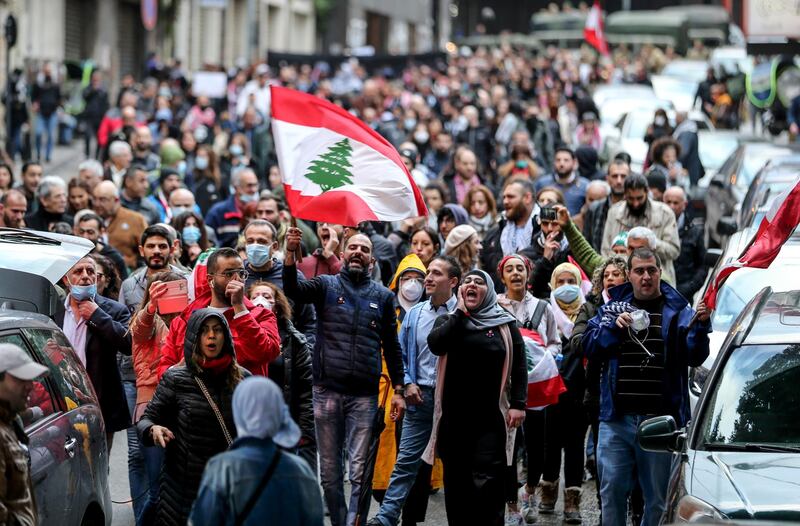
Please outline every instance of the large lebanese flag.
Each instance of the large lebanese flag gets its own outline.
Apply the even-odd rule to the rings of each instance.
[[[608,46],[604,31],[602,16],[602,11],[599,2],[595,1],[586,19],[584,30],[584,39],[599,52],[604,55],[609,55]]]
[[[533,410],[543,409],[544,407],[558,403],[559,395],[567,390],[558,370],[554,357],[545,347],[541,336],[535,331],[524,329],[520,329],[526,349],[526,359],[528,374],[527,408]]]
[[[711,309],[715,308],[717,293],[728,276],[739,268],[747,267],[767,269],[775,258],[776,258],[785,242],[800,223],[800,180],[793,187],[789,187],[776,198],[765,217],[761,221],[758,231],[738,259],[722,267],[707,289],[703,299],[704,304]]]
[[[394,221],[426,215],[427,209],[421,194],[395,148],[385,139],[360,120],[341,108],[323,99],[287,88],[271,86],[272,127],[288,205],[293,216],[298,218],[354,226],[363,221]]]

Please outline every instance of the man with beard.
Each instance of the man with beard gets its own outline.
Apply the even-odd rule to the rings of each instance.
[[[453,144],[452,136],[446,132],[440,132],[435,138],[432,145],[434,147],[426,153],[423,159],[422,164],[433,174],[437,176],[441,174],[447,166],[451,159],[451,151]]]
[[[585,214],[583,230],[583,235],[597,252],[602,248],[602,237],[610,207],[624,199],[624,181],[630,173],[630,166],[624,159],[616,158],[609,163],[605,180],[612,191],[606,198],[591,204]]]
[[[497,266],[504,256],[519,252],[530,246],[534,236],[539,231],[539,225],[535,218],[538,212],[533,185],[530,181],[523,179],[517,179],[508,183],[503,191],[502,198],[504,213],[498,224],[488,231],[482,243],[483,249],[480,255],[482,268],[486,270],[492,278],[498,291],[502,291],[502,282],[496,274]]]
[[[585,178],[580,176],[576,171],[577,165],[575,153],[570,148],[561,146],[555,150],[554,172],[539,178],[536,183],[535,188],[537,193],[545,187],[554,187],[560,190],[564,195],[566,205],[571,215],[576,216],[584,205],[586,191],[589,181]]]
[[[557,205],[544,205],[540,210],[537,219],[540,229],[530,246],[519,252],[532,261],[534,270],[531,274],[532,295],[539,298],[550,298],[550,280],[555,267],[562,263],[568,262],[568,257],[572,255],[568,241],[565,237],[557,217]]]
[[[318,317],[318,328],[312,363],[314,412],[323,488],[332,526],[344,526],[354,522],[362,486],[366,482],[365,463],[372,434],[372,423],[377,410],[382,351],[395,393],[391,402],[391,418],[395,420],[401,417],[405,408],[404,393],[404,371],[397,333],[397,324],[393,292],[369,278],[370,268],[375,262],[372,253],[372,243],[366,235],[357,232],[346,240],[343,256],[344,265],[338,276],[321,275],[311,280],[298,280],[295,256],[300,247],[302,235],[299,229],[290,227],[286,237],[286,256],[283,269],[284,288],[287,296],[298,304],[314,303]],[[344,472],[343,460],[345,443],[348,448],[351,494],[349,506],[345,503],[343,482]]]
[[[238,253],[233,248],[225,247],[212,252],[207,261],[207,286],[195,289],[196,299],[185,308],[179,316],[173,319],[164,345],[161,350],[161,357],[158,370],[159,379],[169,367],[178,363],[183,359],[184,341],[188,320],[195,310],[209,308],[224,315],[231,331],[237,363],[255,375],[268,376],[268,364],[278,356],[281,344],[275,315],[272,311],[261,306],[253,304],[245,295],[245,282],[248,274]]]
[[[24,227],[24,218],[27,208],[27,199],[23,193],[15,189],[11,189],[3,194],[2,198],[0,198],[0,216],[2,216],[2,226],[10,228],[20,228]]]
[[[140,165],[148,173],[157,170],[160,164],[160,157],[152,151],[152,144],[153,142],[151,130],[147,125],[141,125],[136,127],[135,131],[131,139],[131,144],[133,148],[133,155],[132,164]]]
[[[170,270],[179,274],[184,274],[180,268],[168,265],[173,252],[175,237],[169,230],[162,225],[157,224],[148,227],[142,234],[139,248],[139,252],[146,265],[138,269],[122,282],[119,298],[119,302],[125,304],[132,313],[137,309],[143,298],[149,277],[160,272]]]
[[[126,306],[131,313],[137,310],[143,298],[149,277],[153,275],[167,270],[175,236],[168,229],[161,225],[154,225],[146,228],[141,237],[139,252],[146,265],[137,270],[122,282],[120,293],[118,301]],[[144,455],[141,450],[135,428],[129,428],[127,432],[128,450],[128,465],[130,485],[134,488],[143,488],[148,486]],[[118,356],[118,362],[129,411],[132,415],[135,409],[137,392],[136,387],[136,379],[131,356]],[[182,274],[181,269],[170,265],[170,271]]]
[[[670,207],[663,203],[652,200],[648,195],[648,184],[646,178],[639,174],[631,174],[624,180],[624,201],[617,203],[610,208],[604,230],[601,252],[605,258],[613,254],[612,247],[614,238],[622,232],[628,232],[636,226],[643,226],[652,230],[656,237],[656,244],[654,250],[661,260],[662,268],[673,268],[673,262],[680,254],[680,242],[675,215]]]

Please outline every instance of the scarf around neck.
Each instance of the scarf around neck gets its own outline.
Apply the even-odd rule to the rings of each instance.
[[[474,310],[469,312],[468,316],[465,323],[468,329],[477,331],[481,331],[496,327],[510,323],[516,323],[516,318],[498,304],[497,295],[495,291],[493,280],[485,271],[476,269],[467,273],[465,277],[472,275],[477,275],[484,279],[488,289],[486,295],[480,305]]]

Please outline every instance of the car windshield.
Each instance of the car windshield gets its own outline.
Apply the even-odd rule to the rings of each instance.
[[[800,344],[783,344],[778,345],[747,345],[735,349],[726,362],[716,385],[710,386],[711,396],[701,416],[699,442],[708,446],[734,444],[771,444],[800,445],[800,388]]]
[[[736,179],[736,185],[745,190],[749,187],[755,176],[768,160],[787,154],[787,150],[778,148],[761,148],[748,151],[746,150],[741,170]]]
[[[707,170],[718,170],[727,159],[735,150],[738,144],[738,139],[734,136],[712,133],[707,133],[702,135],[698,143],[700,157],[703,167]]]
[[[661,74],[666,76],[675,77],[682,79],[690,80],[699,83],[706,79],[708,64],[703,62],[687,61],[677,60],[667,64],[662,70]]]
[[[771,286],[777,291],[800,289],[800,267],[788,265],[775,269],[740,268],[727,279],[719,291],[716,304],[716,308],[713,312],[711,322],[714,331],[727,332],[733,323],[749,301],[764,287]]]

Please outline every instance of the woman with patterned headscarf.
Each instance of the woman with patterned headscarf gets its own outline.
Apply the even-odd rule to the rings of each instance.
[[[558,496],[559,480],[561,469],[562,449],[564,453],[564,521],[570,524],[581,524],[580,510],[581,490],[584,465],[584,442],[587,424],[582,403],[585,382],[582,356],[570,349],[568,344],[579,312],[585,301],[580,285],[582,276],[580,270],[572,263],[562,263],[555,268],[551,276],[550,286],[551,290],[550,301],[562,339],[562,356],[558,367],[568,390],[560,395],[558,404],[546,408],[545,443],[545,458],[539,511],[543,514],[553,514]]]

